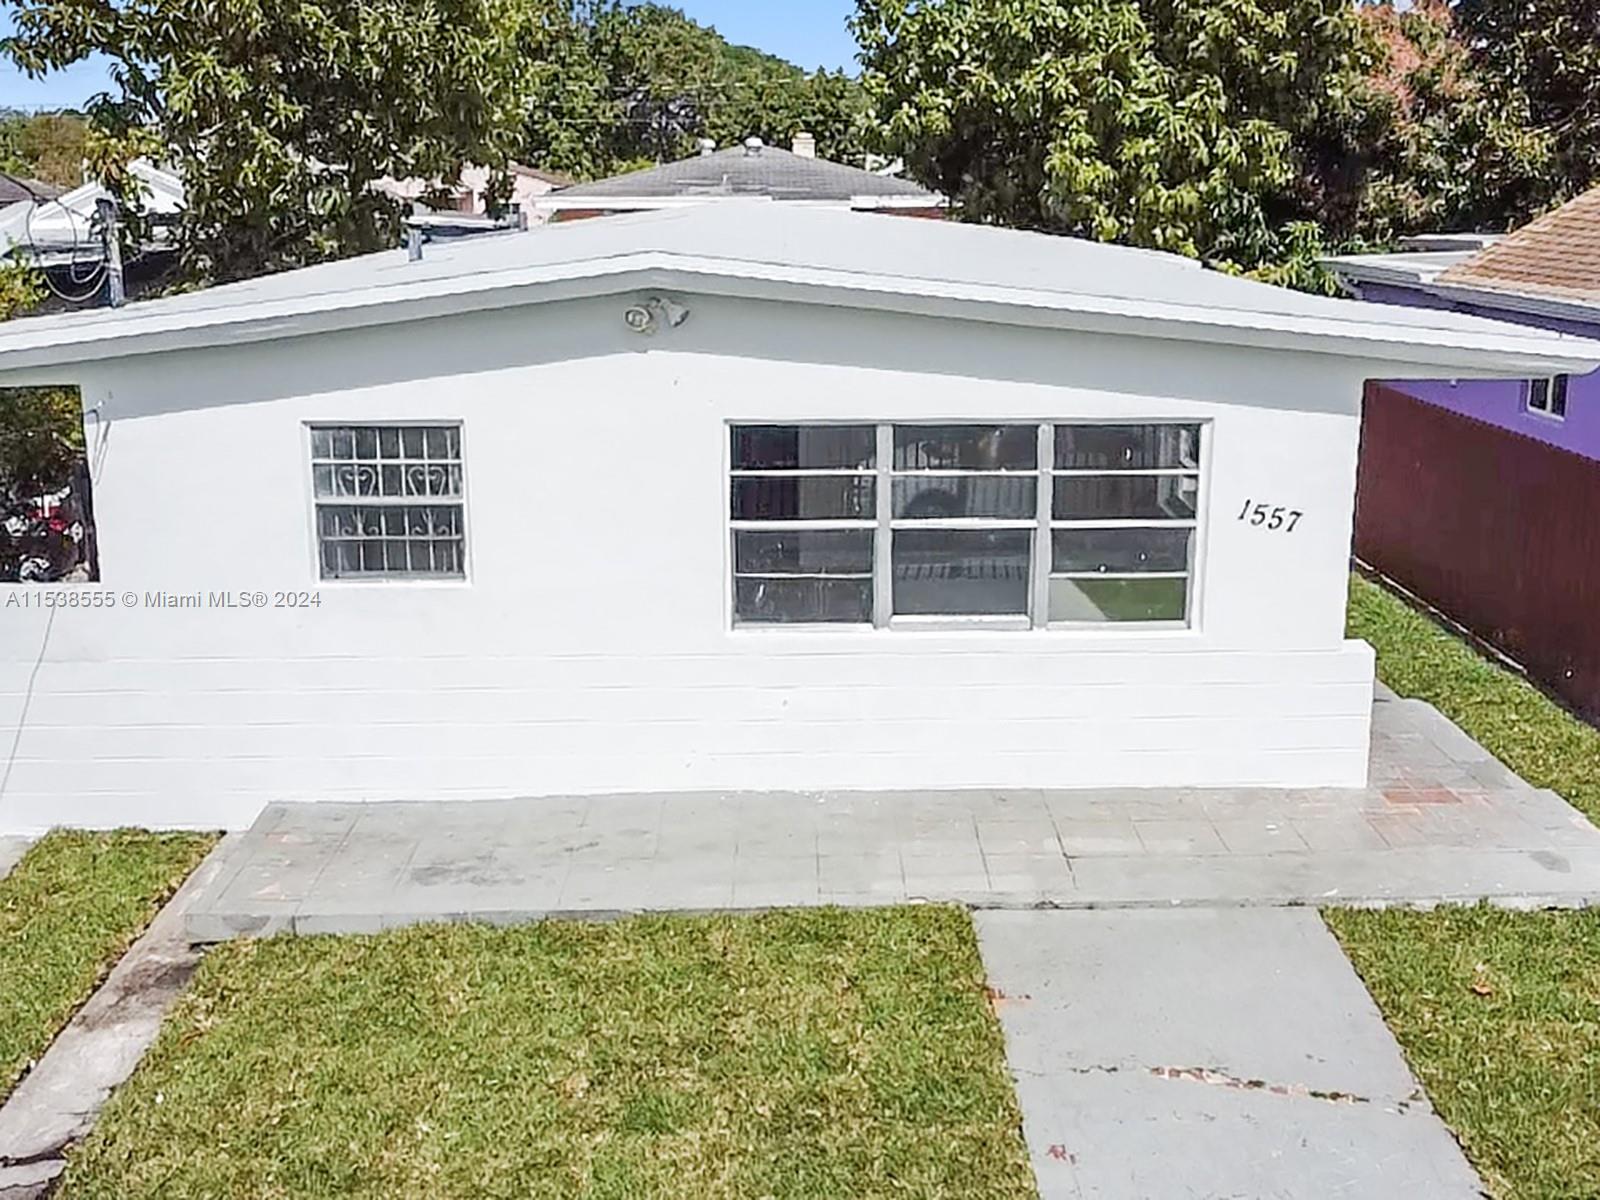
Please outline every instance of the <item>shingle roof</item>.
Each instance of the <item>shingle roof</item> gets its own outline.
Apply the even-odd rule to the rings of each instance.
[[[783,200],[818,201],[848,201],[857,197],[923,197],[933,206],[940,198],[911,181],[881,175],[824,159],[807,157],[774,147],[763,147],[756,153],[740,146],[560,190],[561,198],[732,196],[762,196]]]
[[[1436,282],[1445,285],[1457,285],[1529,295],[1600,302],[1600,188],[1595,188],[1522,228],[1459,265],[1439,275]]]
[[[0,206],[31,200],[53,199],[63,194],[65,189],[37,179],[11,176],[0,173]]]

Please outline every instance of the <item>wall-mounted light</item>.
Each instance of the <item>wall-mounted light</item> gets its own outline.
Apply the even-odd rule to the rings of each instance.
[[[653,335],[662,327],[677,328],[684,324],[690,316],[690,310],[685,306],[663,297],[652,297],[642,302],[628,307],[623,314],[624,322],[631,331],[648,336]]]

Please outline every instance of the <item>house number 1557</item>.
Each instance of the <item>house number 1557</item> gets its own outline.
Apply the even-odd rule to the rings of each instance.
[[[1247,499],[1238,517],[1239,521],[1247,521],[1254,526],[1260,526],[1272,531],[1282,530],[1287,533],[1292,533],[1304,514],[1297,510],[1290,510],[1283,506],[1273,506]]]

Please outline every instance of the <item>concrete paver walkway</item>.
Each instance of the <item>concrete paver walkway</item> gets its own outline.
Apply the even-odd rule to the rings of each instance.
[[[1281,1200],[1366,1200],[1378,1196],[1418,1200],[1479,1200],[1481,1184],[1421,1091],[1361,982],[1315,912],[1302,909],[1214,909],[1167,912],[979,912],[975,920],[1024,1115],[1025,1132],[1043,1200],[1135,1200],[1230,1197]]]
[[[1370,786],[1349,791],[1030,791],[879,794],[683,794],[424,804],[273,805],[235,846],[218,877],[188,912],[188,930],[198,941],[277,932],[360,932],[426,921],[470,919],[500,921],[627,912],[951,901],[987,908],[1458,902],[1485,898],[1521,906],[1600,903],[1600,832],[1553,793],[1532,789],[1427,704],[1382,696],[1377,704]]]

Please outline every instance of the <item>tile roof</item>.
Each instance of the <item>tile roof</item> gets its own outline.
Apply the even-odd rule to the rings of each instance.
[[[1600,188],[1595,188],[1527,225],[1437,277],[1438,283],[1552,298],[1600,302]]]
[[[782,200],[819,201],[848,201],[856,197],[925,196],[931,206],[939,201],[936,195],[907,180],[877,174],[824,159],[806,157],[768,145],[754,151],[738,146],[635,172],[565,188],[558,194],[563,198],[735,196],[764,196]]]

